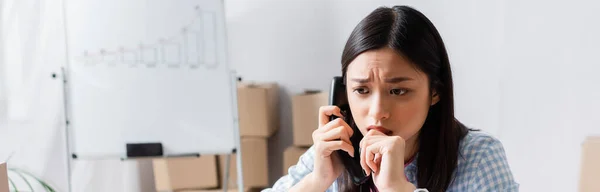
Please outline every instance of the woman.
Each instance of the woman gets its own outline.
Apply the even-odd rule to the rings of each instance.
[[[453,88],[450,65],[444,44],[436,28],[422,13],[407,6],[396,6],[392,8],[378,8],[361,21],[352,32],[345,46],[342,57],[342,74],[345,84],[350,113],[342,114],[337,106],[324,106],[320,108],[319,127],[313,133],[314,144],[299,160],[297,164],[289,168],[288,174],[277,181],[273,187],[263,191],[412,191],[423,188],[431,191],[518,191],[518,185],[514,180],[506,159],[502,144],[495,138],[467,128],[454,117]],[[343,151],[357,160],[367,176],[364,182],[356,182],[341,162],[349,157],[335,151]],[[331,115],[342,117],[329,121]]]

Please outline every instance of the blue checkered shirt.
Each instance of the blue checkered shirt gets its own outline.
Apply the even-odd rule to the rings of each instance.
[[[504,191],[514,192],[518,191],[519,184],[515,182],[506,158],[504,148],[499,140],[482,132],[474,131],[470,131],[460,143],[460,150],[463,156],[458,158],[458,164],[454,174],[454,178],[447,191],[457,192],[470,191]],[[289,167],[288,174],[278,179],[274,185],[270,188],[265,189],[261,192],[286,191],[300,181],[303,177],[312,172],[315,152],[312,146],[299,159],[298,164]],[[410,182],[417,186],[417,170],[416,161],[413,161],[405,167],[405,174]],[[337,192],[337,182],[334,182],[327,190],[327,192]]]

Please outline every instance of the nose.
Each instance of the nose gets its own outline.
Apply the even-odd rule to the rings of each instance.
[[[390,115],[389,109],[390,105],[386,105],[385,99],[383,98],[382,98],[381,94],[373,94],[371,99],[368,116],[372,118],[377,122],[388,119]]]

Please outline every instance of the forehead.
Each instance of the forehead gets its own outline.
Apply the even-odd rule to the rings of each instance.
[[[387,76],[402,76],[411,77],[417,79],[423,78],[424,74],[417,69],[410,61],[392,49],[387,47],[385,48],[377,49],[364,52],[357,56],[348,66],[347,75],[351,77],[355,76],[356,77],[370,78],[372,75],[389,77]]]

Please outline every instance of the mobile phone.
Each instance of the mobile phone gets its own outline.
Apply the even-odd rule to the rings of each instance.
[[[336,152],[340,158],[341,161],[344,165],[354,184],[359,185],[365,182],[368,178],[362,168],[360,164],[360,153],[359,144],[363,136],[356,126],[353,120],[348,101],[348,98],[344,81],[342,77],[337,76],[332,79],[330,93],[329,104],[339,107],[343,116],[343,120],[350,125],[353,130],[353,134],[350,138],[350,140],[354,149],[354,157],[352,157],[345,151],[341,150],[337,150]],[[330,117],[330,121],[340,117],[333,115]]]

